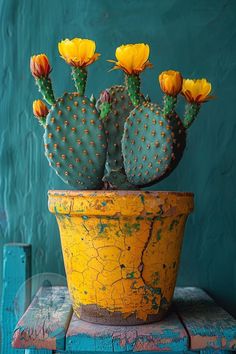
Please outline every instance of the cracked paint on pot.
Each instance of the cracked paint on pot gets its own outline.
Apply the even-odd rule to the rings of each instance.
[[[63,253],[68,285],[75,313],[82,319],[96,323],[119,324],[135,324],[152,322],[161,319],[165,314],[170,306],[175,285],[182,241],[186,219],[193,208],[193,195],[189,193],[166,192],[114,191],[49,191],[49,210],[56,215],[60,231]]]

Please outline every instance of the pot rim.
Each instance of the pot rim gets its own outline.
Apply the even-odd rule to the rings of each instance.
[[[139,195],[143,193],[147,195],[151,195],[155,196],[160,195],[176,195],[180,197],[182,196],[185,197],[187,196],[194,197],[194,193],[192,192],[168,191],[136,190],[49,190],[48,192],[48,196],[65,196],[69,197],[84,196],[88,196],[92,197],[94,194],[94,196],[115,195],[123,196],[128,195]]]
[[[95,190],[78,191],[72,190],[50,190],[48,193],[48,201],[49,211],[55,214],[85,215],[110,216],[114,217],[120,215],[129,217],[138,215],[143,217],[166,216],[173,214],[177,215],[182,214],[190,214],[194,207],[194,194],[190,192],[155,191],[131,191],[121,190],[117,191]]]

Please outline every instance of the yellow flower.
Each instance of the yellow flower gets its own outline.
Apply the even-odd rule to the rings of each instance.
[[[171,70],[170,70],[162,72],[159,76],[159,80],[160,86],[163,92],[168,95],[173,96],[175,96],[179,94],[182,88],[182,83],[183,81],[181,73],[177,71]]]
[[[202,103],[207,101],[215,97],[209,95],[211,92],[211,83],[209,82],[204,78],[205,79],[197,79],[193,80],[189,79],[183,79],[182,92],[182,93],[189,102],[194,103]]]
[[[51,70],[50,64],[48,59],[46,55],[44,54],[38,54],[40,55],[35,55],[31,57],[30,62],[30,68],[32,75],[36,78],[47,77],[49,74]]]
[[[101,54],[95,53],[96,47],[96,45],[94,41],[87,39],[75,38],[71,40],[67,39],[66,39],[58,43],[58,49],[61,56],[67,63],[73,66],[78,67],[85,67],[91,64],[95,61],[97,60],[100,55]]]
[[[143,71],[144,71],[146,67],[152,67],[152,64],[148,61],[149,57],[150,49],[148,44],[141,43],[139,44],[132,44],[122,45],[116,49],[116,53],[115,54],[117,61],[111,60],[107,60],[116,64],[113,68],[114,69],[120,69],[124,71],[125,73],[130,75],[135,74],[139,74]]]
[[[39,118],[46,117],[49,111],[47,107],[43,102],[44,101],[39,100],[35,100],[33,103],[33,113],[35,116],[35,117]]]

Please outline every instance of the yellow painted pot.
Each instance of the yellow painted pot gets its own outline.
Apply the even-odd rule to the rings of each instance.
[[[147,323],[160,320],[165,314],[170,306],[175,285],[184,230],[186,219],[193,209],[193,193],[133,191],[49,191],[49,210],[56,215],[60,231],[63,254],[68,285],[75,313],[82,319],[90,322],[114,325],[125,325]]]

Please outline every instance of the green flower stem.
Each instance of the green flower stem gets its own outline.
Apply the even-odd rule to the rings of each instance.
[[[125,84],[127,88],[129,96],[134,106],[136,106],[140,104],[140,80],[139,75],[132,74],[134,75],[125,74]]]
[[[82,96],[84,96],[86,86],[87,78],[87,69],[84,67],[72,67],[72,77],[75,83],[75,86],[78,93]]]
[[[101,119],[105,119],[111,110],[111,104],[108,102],[104,102],[99,106],[100,112],[100,117]]]
[[[40,125],[44,127],[45,129],[46,127],[46,117],[40,117],[42,118],[38,118]]]
[[[172,96],[165,94],[163,98],[163,113],[164,115],[168,115],[174,112],[175,111],[175,107],[177,102],[177,98],[176,96]]]
[[[189,128],[197,116],[199,112],[200,108],[200,104],[198,103],[191,103],[187,102],[185,108],[185,112],[183,122],[183,124],[186,129]]]
[[[42,95],[44,99],[49,105],[53,105],[56,101],[54,97],[51,80],[49,77],[42,77],[40,78],[36,78],[36,83],[39,89],[39,91]]]

